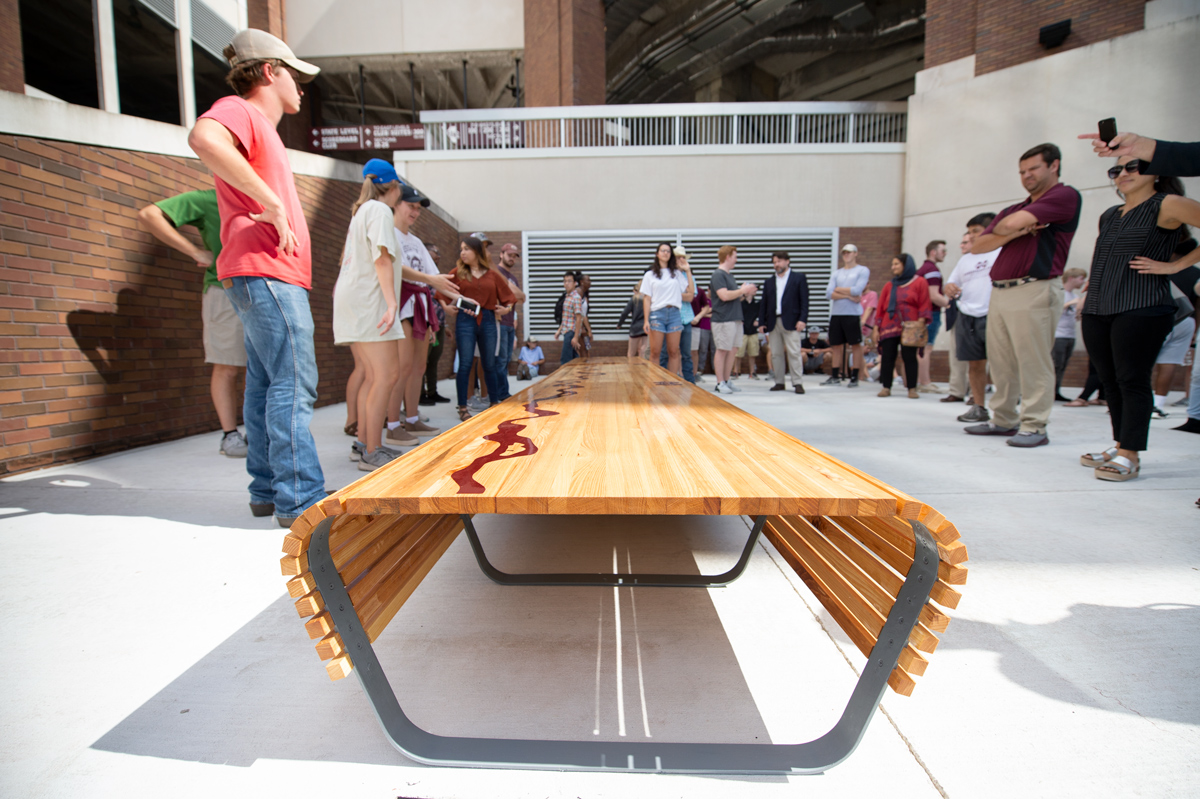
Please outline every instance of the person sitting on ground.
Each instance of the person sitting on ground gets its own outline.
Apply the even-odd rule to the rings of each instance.
[[[1061,395],[1062,380],[1067,366],[1073,353],[1076,341],[1076,331],[1077,309],[1081,306],[1084,296],[1081,289],[1087,279],[1087,271],[1080,268],[1075,267],[1064,270],[1063,276],[1064,301],[1063,310],[1057,325],[1053,355],[1056,377],[1054,400],[1068,402],[1067,398]]]
[[[918,366],[917,361],[919,346],[903,344],[904,323],[920,322],[928,325],[933,312],[927,282],[916,274],[917,268],[911,255],[903,253],[892,259],[893,280],[885,285],[880,297],[880,310],[874,338],[879,342],[881,356],[880,397],[890,396],[898,350],[903,359],[905,379],[909,398],[917,399],[920,395],[917,389]]]
[[[822,331],[821,327],[816,325],[807,326],[807,334],[802,340],[800,346],[801,369],[804,374],[821,374],[824,367],[830,365],[832,360],[831,348],[827,340],[821,337]]]
[[[535,336],[530,335],[527,339],[518,356],[519,360],[517,374],[517,380],[529,380],[538,376],[540,367],[544,364],[544,354]]]

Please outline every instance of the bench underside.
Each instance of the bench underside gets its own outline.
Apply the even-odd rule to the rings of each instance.
[[[403,711],[373,649],[371,641],[335,563],[328,536],[336,517],[327,517],[314,527],[307,548],[307,561],[334,628],[389,741],[407,757],[430,765],[567,770],[606,770],[732,774],[784,774],[819,773],[845,760],[859,744],[916,627],[939,576],[939,550],[933,536],[922,522],[910,519],[915,555],[869,654],[868,661],[838,721],[828,732],[815,740],[798,744],[716,744],[645,741],[614,742],[473,738],[434,735],[415,725]],[[728,584],[743,572],[764,525],[775,542],[786,525],[776,517],[759,516],[736,566],[720,575],[626,574],[508,574],[495,569],[485,555],[469,515],[461,518],[482,571],[493,581],[508,586],[614,586],[709,587]],[[798,568],[807,583],[812,577]]]

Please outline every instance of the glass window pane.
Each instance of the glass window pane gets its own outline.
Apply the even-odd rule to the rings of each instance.
[[[193,44],[192,48],[193,54],[195,95],[197,116],[203,115],[219,98],[235,93],[223,80],[229,69],[226,61],[217,58],[201,46]]]
[[[121,113],[176,124],[180,123],[176,51],[175,47],[176,31],[159,16],[136,0],[113,0],[114,23],[116,44],[118,80]]]
[[[20,0],[19,11],[26,83],[69,103],[99,108],[99,98],[94,39],[92,0]]]

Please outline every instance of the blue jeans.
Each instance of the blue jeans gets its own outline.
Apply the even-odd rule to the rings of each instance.
[[[310,427],[317,391],[318,375],[313,338],[314,328],[307,290],[279,280],[260,277],[235,277],[226,293],[242,322],[247,358],[243,415],[249,447],[247,457],[251,502],[258,504],[274,503],[276,517],[293,518],[326,496],[324,479]]]
[[[497,384],[495,372],[495,354],[498,334],[495,316],[490,309],[481,310],[482,320],[477,323],[477,319],[464,312],[458,313],[456,323],[456,338],[459,367],[456,376],[457,406],[465,406],[470,392],[470,372],[473,361],[476,344],[478,344],[483,377],[492,405],[500,401],[501,389]]]
[[[695,383],[694,370],[690,347],[693,327],[689,324],[683,324],[680,336],[681,368],[683,378],[690,383]],[[664,369],[668,368],[669,355],[667,346],[665,342],[660,353],[660,366]]]
[[[496,400],[504,400],[510,398],[509,373],[509,365],[511,360],[515,342],[515,328],[511,326],[499,325],[499,353],[495,360],[496,383],[501,392]]]
[[[939,309],[934,308],[932,320],[928,327],[928,346],[932,347],[937,336],[941,328],[942,320],[942,314]]]
[[[564,338],[560,358],[560,365],[564,365],[575,358],[576,354],[570,340],[574,334],[574,330],[569,330],[564,333]]]

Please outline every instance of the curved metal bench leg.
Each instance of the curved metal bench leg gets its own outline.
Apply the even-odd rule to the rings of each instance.
[[[717,575],[692,575],[648,573],[644,574],[580,573],[535,573],[513,574],[498,570],[486,556],[470,515],[462,514],[461,518],[468,538],[480,568],[487,577],[498,584],[513,586],[582,586],[619,587],[637,586],[644,587],[722,587],[734,581],[744,573],[767,517],[761,515],[755,523],[745,546],[738,560],[730,570]]]
[[[329,553],[328,538],[332,518],[324,520],[314,531],[308,551],[309,562],[337,630],[351,658],[355,671],[389,741],[408,758],[431,765],[562,770],[609,770],[693,773],[797,774],[821,772],[845,760],[859,744],[885,690],[890,675],[937,577],[937,549],[930,534],[920,522],[911,522],[916,540],[915,559],[841,718],[828,733],[812,741],[798,744],[709,744],[648,741],[608,742],[467,738],[434,735],[416,726],[404,713],[382,669]]]

